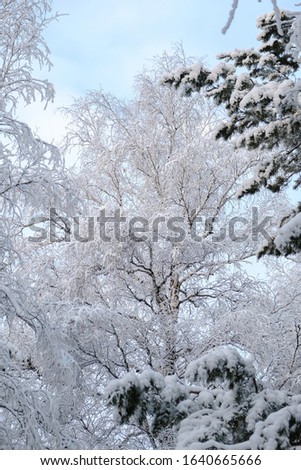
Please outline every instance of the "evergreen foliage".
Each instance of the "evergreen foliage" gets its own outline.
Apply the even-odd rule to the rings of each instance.
[[[256,372],[251,362],[243,357],[233,348],[219,347],[210,351],[188,365],[184,378],[180,380],[175,376],[164,377],[160,374],[152,371],[146,371],[139,375],[128,373],[123,378],[112,381],[107,388],[107,400],[115,409],[116,416],[120,423],[133,423],[139,426],[148,420],[150,431],[156,439],[168,427],[176,433],[177,449],[291,449],[301,444],[301,396],[282,391],[269,389],[256,378]]]
[[[257,49],[236,49],[228,53],[223,53],[218,56],[220,62],[211,71],[201,65],[195,65],[189,68],[182,68],[164,76],[163,83],[180,89],[185,96],[204,88],[207,96],[226,109],[228,117],[217,130],[216,137],[226,140],[236,137],[236,147],[245,147],[251,150],[258,149],[264,152],[253,178],[241,189],[239,196],[256,193],[262,186],[275,193],[287,189],[293,181],[293,189],[299,189],[301,182],[301,149],[300,138],[301,126],[300,87],[298,49],[296,45],[296,29],[299,25],[294,13],[285,11],[280,12],[281,28],[280,31],[275,12],[261,16],[256,23],[261,32],[257,38],[261,44]],[[299,203],[297,207],[279,221],[279,229],[275,237],[261,249],[260,255],[265,253],[289,255],[300,251],[301,243],[300,219],[299,214],[301,207]]]

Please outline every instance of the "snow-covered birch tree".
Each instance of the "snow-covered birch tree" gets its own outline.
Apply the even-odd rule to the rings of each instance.
[[[16,111],[20,101],[28,105],[38,97],[46,104],[55,97],[53,86],[46,80],[34,77],[37,67],[50,67],[49,50],[43,38],[43,30],[57,15],[51,15],[51,2],[47,0],[2,0],[0,6],[0,129],[1,136],[0,149],[0,215],[1,219],[0,246],[0,296],[1,300],[0,313],[0,449],[69,448],[77,444],[66,428],[71,414],[73,388],[79,372],[76,362],[66,347],[64,338],[50,323],[48,312],[39,308],[35,301],[35,294],[32,283],[19,275],[20,268],[25,264],[30,264],[30,259],[25,257],[22,230],[31,216],[40,216],[42,210],[45,216],[51,206],[60,205],[68,193],[69,184],[65,173],[63,160],[59,152],[54,146],[39,139],[26,124],[16,119]]]
[[[233,330],[240,308],[249,309],[262,288],[244,270],[243,264],[256,253],[258,243],[264,232],[256,232],[261,219],[261,208],[274,210],[264,198],[241,204],[236,202],[234,197],[239,184],[258,160],[258,154],[235,150],[231,144],[216,144],[212,134],[222,114],[200,93],[183,101],[175,90],[162,87],[159,81],[162,75],[180,65],[190,65],[180,47],[173,55],[164,54],[154,60],[151,70],[145,70],[135,78],[135,98],[127,102],[102,91],[92,91],[76,101],[66,112],[69,119],[68,144],[75,147],[81,156],[82,165],[77,177],[82,197],[85,201],[87,218],[78,220],[72,226],[77,232],[65,247],[61,247],[60,256],[47,265],[47,276],[35,283],[40,292],[49,292],[48,302],[67,302],[60,315],[68,336],[81,354],[85,382],[91,385],[90,410],[83,419],[92,436],[101,440],[105,415],[100,413],[98,422],[90,414],[102,408],[104,386],[110,380],[132,371],[152,370],[165,377],[175,375],[182,377],[190,361],[214,346],[234,341]],[[129,428],[121,446],[131,446],[138,433],[146,447],[165,445],[167,439],[155,438],[149,422],[144,421],[142,426]]]
[[[163,89],[158,82],[161,72],[179,59],[166,54],[155,63],[156,70],[151,73],[144,72],[136,78],[136,98],[130,102],[124,102],[101,91],[89,92],[86,97],[80,99],[67,111],[71,120],[69,142],[81,151],[83,164],[79,178],[82,192],[94,212],[118,218],[120,234],[107,222],[108,232],[100,239],[97,261],[90,255],[87,268],[94,273],[87,284],[89,292],[82,283],[83,300],[93,303],[100,298],[120,312],[159,325],[166,339],[162,344],[165,353],[156,345],[148,360],[167,374],[174,373],[177,368],[178,352],[181,348],[174,326],[181,320],[181,311],[189,311],[192,317],[208,299],[220,302],[231,302],[236,287],[237,295],[245,279],[240,269],[227,269],[254,254],[256,242],[247,236],[243,244],[228,234],[218,242],[218,235],[228,230],[227,223],[235,212],[232,201],[238,181],[253,164],[247,153],[241,153],[239,158],[231,146],[212,145],[211,131],[218,117],[214,108],[200,95],[181,102],[174,90]],[[88,243],[83,249],[81,256],[94,246]],[[90,288],[94,278],[94,293]],[[225,165],[226,160],[233,164]]]

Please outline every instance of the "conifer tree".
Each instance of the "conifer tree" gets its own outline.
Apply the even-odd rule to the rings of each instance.
[[[218,56],[220,61],[211,71],[199,63],[189,68],[178,69],[162,78],[164,83],[180,89],[185,96],[205,88],[206,95],[217,104],[225,107],[228,117],[220,126],[216,133],[216,137],[228,140],[236,137],[236,146],[262,150],[264,156],[251,180],[241,188],[239,196],[256,193],[262,186],[275,193],[291,187],[298,189],[301,183],[301,146],[300,142],[301,122],[299,63],[298,56],[299,50],[297,43],[299,22],[293,12],[281,11],[281,29],[275,12],[261,16],[256,22],[260,32],[257,38],[261,43],[258,49],[236,49],[228,53],[223,53]],[[262,247],[259,256],[265,253],[287,255],[301,251],[301,202],[296,207],[279,221],[279,228],[272,241]]]
[[[120,379],[112,381],[107,388],[107,397],[109,404],[115,408],[116,417],[121,424],[133,423],[141,427],[146,421],[155,442],[160,442],[160,435],[169,428],[176,432],[176,449],[257,449],[282,450],[295,448],[301,444],[301,395],[294,396],[289,392],[270,389],[258,381],[255,369],[251,361],[242,357],[235,348],[219,347],[208,352],[188,365],[184,378],[181,380],[175,376],[164,376],[152,371],[146,371],[138,375],[130,372]]]

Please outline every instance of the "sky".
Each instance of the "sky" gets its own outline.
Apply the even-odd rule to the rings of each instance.
[[[50,72],[43,70],[42,75],[54,84],[56,91],[55,101],[45,111],[43,105],[36,103],[25,108],[20,106],[18,110],[18,117],[27,123],[44,139],[58,143],[64,132],[64,119],[58,108],[71,104],[73,99],[84,95],[86,91],[101,88],[121,98],[130,98],[132,94],[132,86],[134,77],[152,57],[171,50],[174,43],[181,42],[187,55],[205,58],[208,65],[214,65],[216,55],[221,52],[239,48],[256,46],[256,17],[272,10],[272,0],[240,0],[233,23],[225,35],[221,31],[227,21],[233,0],[88,0],[53,0],[53,10],[63,14],[59,20],[50,24],[44,35],[51,52],[53,67]],[[278,0],[278,6],[294,11],[296,0]]]
[[[39,103],[32,104],[24,109],[21,105],[18,109],[18,117],[29,125],[42,138],[50,142],[59,143],[64,134],[65,121],[58,108],[70,105],[74,99],[84,95],[87,91],[100,88],[121,98],[131,98],[133,79],[155,55],[160,55],[164,51],[171,51],[174,43],[181,42],[187,55],[204,58],[209,66],[215,64],[216,54],[233,49],[256,46],[256,37],[258,33],[256,26],[257,17],[272,10],[272,0],[239,0],[239,6],[232,24],[225,35],[221,32],[227,21],[233,0],[57,0],[53,0],[53,10],[64,14],[59,20],[50,24],[44,35],[51,52],[52,71],[44,70],[41,75],[54,83],[56,94],[55,101],[44,110],[44,105]],[[278,6],[294,11],[296,0],[278,0]],[[251,274],[256,275],[264,269],[255,263],[249,269]],[[67,156],[67,163],[73,164],[76,159],[75,155]]]

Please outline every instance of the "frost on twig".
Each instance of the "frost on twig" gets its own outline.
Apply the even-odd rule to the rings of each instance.
[[[226,35],[226,33],[230,27],[234,19],[236,11],[238,7],[239,0],[233,0],[232,6],[229,15],[227,22],[223,28],[222,29],[222,33]],[[283,34],[280,15],[280,11],[278,6],[277,4],[277,0],[271,0],[275,14],[276,21],[278,33],[281,35]],[[259,4],[262,0],[258,0]]]
[[[239,0],[233,0],[233,2],[226,25],[223,27],[222,32],[223,34],[227,34],[226,33],[230,27],[233,21],[235,16],[235,12],[236,12],[238,6]]]

